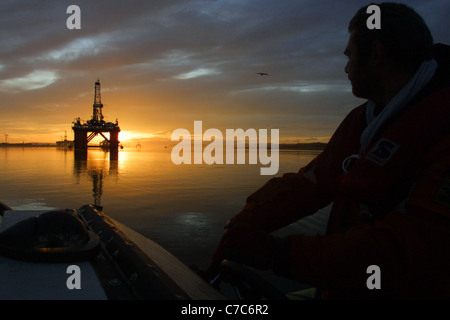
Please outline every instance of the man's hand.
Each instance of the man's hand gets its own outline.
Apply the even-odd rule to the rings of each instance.
[[[272,235],[259,228],[247,225],[238,224],[226,229],[213,255],[212,259],[212,263],[208,271],[211,275],[218,273],[218,269],[220,264],[223,259],[228,259],[243,263],[250,266],[260,269],[268,269],[272,267],[274,251],[274,239]]]

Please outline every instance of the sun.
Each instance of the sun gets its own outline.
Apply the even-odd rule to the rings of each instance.
[[[144,133],[132,131],[121,131],[119,134],[119,139],[122,143],[123,142],[134,140],[137,140],[145,138],[149,138],[153,137],[153,135],[148,133]]]
[[[136,134],[130,131],[121,131],[119,134],[119,139],[121,142],[128,141],[134,139],[135,135]]]

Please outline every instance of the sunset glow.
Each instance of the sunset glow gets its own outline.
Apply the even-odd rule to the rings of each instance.
[[[80,1],[76,4],[81,8],[81,29],[67,29],[67,3],[22,1],[0,3],[0,29],[2,33],[0,51],[0,141],[13,143],[32,142],[54,143],[65,135],[73,140],[72,121],[79,117],[84,121],[91,119],[95,80],[101,79],[103,114],[107,122],[118,122],[121,130],[119,138],[121,142],[170,141],[170,133],[179,128],[192,129],[193,121],[203,121],[205,128],[230,129],[280,129],[280,142],[327,142],[347,112],[365,101],[353,97],[350,84],[344,72],[346,59],[342,52],[348,39],[347,25],[351,16],[360,5],[360,1],[352,0],[329,11],[326,4],[318,5],[301,1],[269,1],[257,2],[246,1],[134,1],[130,3],[122,1]],[[449,5],[448,1],[434,1],[431,5],[417,0],[408,1],[428,22],[436,42],[450,42],[447,28],[442,26]]]

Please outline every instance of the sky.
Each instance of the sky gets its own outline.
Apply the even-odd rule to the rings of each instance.
[[[280,142],[326,142],[349,111],[365,101],[352,95],[350,84],[344,71],[346,59],[343,53],[348,39],[348,23],[357,10],[369,2],[357,0],[332,1],[328,0],[200,0],[126,0],[66,1],[0,0],[0,142],[55,142],[67,134],[68,139],[73,139],[72,122],[78,117],[85,121],[91,118],[94,99],[94,83],[98,78],[101,82],[103,113],[106,121],[118,121],[121,131],[119,138],[125,144],[146,141],[169,141],[172,132],[180,127],[194,131],[194,121],[202,121],[203,129],[216,128],[225,133],[225,129],[279,129]],[[403,2],[415,9],[426,21],[436,42],[450,44],[449,20],[450,0],[412,0]],[[80,29],[68,29],[67,22],[74,12],[66,13],[69,5],[76,5],[81,9]],[[261,77],[259,71],[270,74]]]

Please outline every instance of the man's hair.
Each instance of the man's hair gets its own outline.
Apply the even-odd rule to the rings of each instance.
[[[433,50],[433,39],[429,29],[420,15],[416,13],[413,9],[403,4],[384,2],[376,5],[380,8],[380,13],[381,29],[369,29],[366,24],[367,20],[372,14],[366,12],[368,6],[375,3],[372,3],[359,9],[349,24],[348,31],[350,32],[355,31],[354,36],[354,40],[358,51],[358,55],[364,60],[368,58],[371,52],[373,40],[380,40],[387,50],[387,55],[393,60],[395,67],[399,70],[407,72],[412,72],[416,70],[424,60],[431,59]]]

